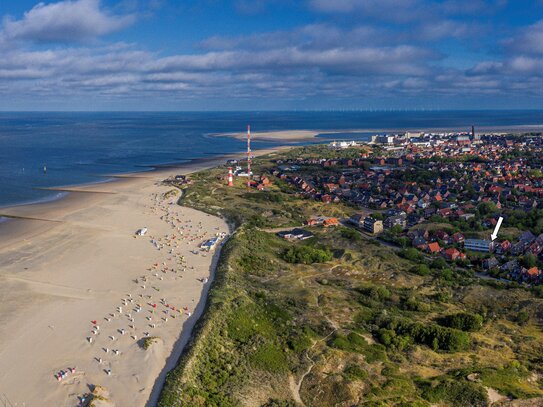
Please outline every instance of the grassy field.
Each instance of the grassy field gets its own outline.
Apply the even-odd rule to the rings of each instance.
[[[328,205],[298,198],[288,186],[272,178],[274,184],[270,192],[247,191],[241,181],[233,188],[226,188],[223,168],[201,172],[193,176],[194,183],[183,191],[180,204],[224,216],[237,227],[237,231],[224,246],[206,312],[197,329],[195,339],[175,370],[169,374],[159,402],[161,407],[189,406],[487,406],[492,392],[511,399],[529,399],[530,405],[543,405],[542,400],[543,302],[526,290],[480,281],[473,277],[447,274],[436,268],[423,276],[413,273],[414,262],[400,257],[398,251],[339,228],[310,228],[316,237],[303,242],[288,242],[267,231],[272,228],[298,226],[312,215],[345,216],[352,214],[354,209],[342,204]],[[324,263],[303,264],[292,263],[292,251],[304,253],[325,252],[331,254]],[[269,157],[255,161],[255,174],[270,172],[272,164]],[[282,154],[309,156],[316,151],[307,148]]]

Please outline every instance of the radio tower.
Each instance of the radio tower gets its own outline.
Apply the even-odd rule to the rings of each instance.
[[[248,125],[247,136],[247,173],[248,179],[247,184],[247,188],[250,189],[251,183],[251,140],[250,125]]]

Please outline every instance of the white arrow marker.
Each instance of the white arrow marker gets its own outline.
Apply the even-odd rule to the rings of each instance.
[[[503,217],[499,217],[498,221],[496,225],[493,233],[491,236],[492,241],[494,241],[497,237],[499,230],[503,221]]]

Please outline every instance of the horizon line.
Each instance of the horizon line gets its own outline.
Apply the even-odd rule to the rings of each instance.
[[[411,109],[386,109],[381,109],[294,109],[286,110],[280,109],[240,110],[82,110],[0,110],[0,114],[11,113],[309,113],[313,112],[320,113],[356,113],[399,112],[411,112],[415,113],[420,112],[498,112],[503,111],[508,112],[513,111],[536,112],[543,112],[543,108],[491,108],[469,109],[427,109],[423,108]]]

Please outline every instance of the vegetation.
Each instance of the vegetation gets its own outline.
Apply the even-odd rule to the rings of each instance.
[[[284,260],[290,263],[312,264],[315,263],[324,263],[331,260],[333,256],[330,250],[326,249],[322,249],[314,248],[307,246],[293,246],[288,248],[283,255]]]
[[[488,406],[488,398],[486,390],[480,385],[463,379],[445,377],[432,380],[422,381],[419,382],[423,397],[431,403],[445,402],[451,406],[460,407],[470,406],[471,407],[484,407]]]
[[[365,406],[486,406],[489,402],[485,385],[508,397],[522,399],[543,397],[541,385],[543,341],[543,292],[537,288],[530,291],[512,285],[477,279],[470,273],[433,260],[414,249],[396,250],[348,228],[311,228],[315,238],[302,242],[288,242],[274,235],[277,228],[297,226],[314,214],[340,217],[351,216],[357,210],[340,204],[329,205],[300,198],[285,184],[274,178],[269,191],[248,191],[240,184],[233,188],[224,188],[224,168],[197,173],[183,192],[179,203],[224,216],[239,228],[223,248],[205,314],[198,324],[195,338],[176,369],[169,373],[159,403],[161,407],[186,406],[275,406],[294,407],[299,398],[308,406],[360,405]],[[336,153],[319,147],[288,150],[280,158]],[[254,172],[270,174],[276,156],[254,161]]]
[[[160,338],[158,337],[152,336],[154,337],[146,337],[141,340],[141,344],[142,348],[146,350],[150,348],[153,344],[157,342]]]
[[[394,319],[382,325],[389,331],[397,335],[406,337],[416,343],[423,344],[431,347],[434,351],[439,350],[451,351],[453,352],[465,350],[470,346],[470,339],[467,334],[458,330],[454,329],[440,327],[439,325],[426,323],[414,322],[404,319]]]
[[[438,321],[441,325],[452,328],[460,330],[469,332],[473,332],[477,331],[481,329],[483,325],[483,318],[481,315],[469,313],[455,313],[457,314],[448,315],[441,317]]]

